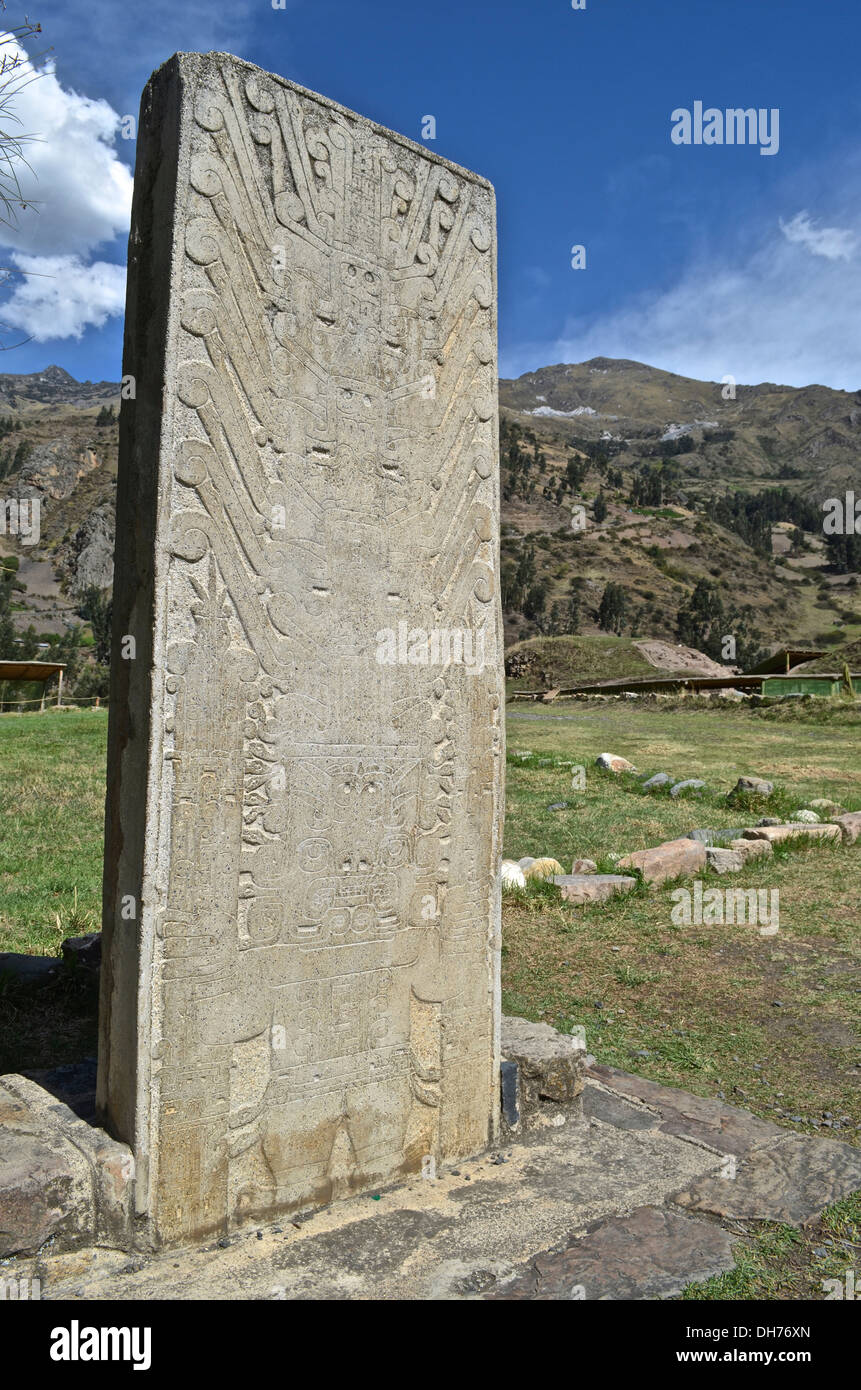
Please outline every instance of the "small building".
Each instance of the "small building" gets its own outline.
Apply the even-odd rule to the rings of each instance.
[[[770,675],[763,678],[761,693],[763,697],[785,697],[794,695],[832,697],[839,695],[844,688],[844,678],[838,673],[810,672],[796,672],[785,675]],[[853,674],[853,685],[860,678]]]
[[[15,683],[38,683],[42,686],[40,709],[44,709],[47,686],[54,678],[58,678],[56,704],[58,708],[62,705],[63,681],[66,663],[45,662],[34,660],[0,660],[0,690],[4,682]],[[5,701],[0,701],[1,708]]]
[[[820,649],[810,649],[781,647],[745,673],[749,675],[761,675],[784,674],[801,664],[820,658],[826,653]]]

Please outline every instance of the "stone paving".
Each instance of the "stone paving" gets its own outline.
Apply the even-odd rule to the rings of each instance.
[[[707,1146],[725,1155],[718,1169],[669,1195],[663,1207],[647,1206],[599,1222],[558,1249],[539,1255],[488,1296],[495,1299],[651,1299],[673,1296],[686,1286],[734,1267],[732,1248],[740,1239],[739,1222],[768,1221],[800,1226],[817,1218],[825,1207],[861,1188],[861,1151],[849,1145],[794,1134],[719,1101],[698,1097],[595,1063],[588,1068],[582,1108],[595,1124],[671,1134],[685,1144]]]
[[[843,1143],[801,1136],[732,1107],[588,1061],[583,1092],[572,1104],[543,1101],[501,1149],[422,1178],[340,1202],[302,1217],[247,1228],[192,1249],[137,1255],[93,1247],[5,1262],[4,1272],[40,1277],[45,1299],[462,1300],[649,1300],[676,1296],[686,1285],[733,1268],[733,1247],[745,1238],[744,1222],[766,1220],[801,1225],[816,1218],[825,1206],[861,1188],[861,1151]]]

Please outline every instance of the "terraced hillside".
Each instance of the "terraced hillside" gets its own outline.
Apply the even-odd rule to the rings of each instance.
[[[757,655],[780,644],[834,646],[861,638],[860,538],[824,535],[822,502],[853,488],[861,439],[861,395],[821,387],[738,386],[729,400],[726,385],[697,382],[630,361],[597,358],[587,363],[549,367],[500,384],[502,476],[502,587],[507,644],[538,637],[604,635],[690,646],[725,664],[749,665]],[[16,536],[0,533],[0,556],[17,565],[10,614],[19,634],[32,626],[37,640],[55,642],[81,619],[78,596],[89,587],[109,594],[112,578],[119,383],[78,383],[59,366],[37,373],[0,375],[0,498],[40,500],[39,545],[24,547]],[[613,673],[635,675],[643,655],[628,648],[626,670]],[[733,637],[735,658],[723,649],[726,636]]]

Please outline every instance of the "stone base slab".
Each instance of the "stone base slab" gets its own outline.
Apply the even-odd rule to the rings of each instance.
[[[706,866],[706,847],[698,841],[682,838],[659,844],[653,848],[637,851],[621,858],[616,866],[620,869],[638,869],[645,881],[656,886],[680,875],[692,875]]]
[[[560,888],[562,897],[568,902],[577,905],[604,901],[618,894],[632,891],[636,886],[636,878],[613,874],[583,873],[584,874],[556,875],[552,881]]]
[[[746,828],[743,833],[743,838],[754,840],[764,840],[773,844],[803,836],[822,840],[841,841],[841,827],[835,824],[818,824],[792,823]]]
[[[501,1054],[504,1060],[515,1065],[517,1069],[518,1120],[526,1119],[545,1108],[542,1104],[549,1102],[555,1111],[560,1105],[569,1107],[578,1101],[583,1089],[586,1051],[578,1038],[563,1034],[546,1024],[536,1023],[517,1017],[503,1016],[501,1028]],[[513,1130],[510,1120],[506,1115],[506,1121]]]
[[[537,1096],[537,1123],[485,1155],[281,1222],[268,1222],[185,1251],[124,1253],[109,1248],[129,1213],[128,1151],[82,1121],[35,1082],[15,1075],[0,1078],[0,1115],[6,1147],[0,1151],[0,1199],[9,1196],[0,1229],[11,1211],[27,1234],[18,1244],[39,1253],[6,1258],[4,1274],[19,1281],[39,1279],[44,1300],[477,1300],[661,1299],[733,1266],[733,1248],[745,1241],[745,1221],[810,1222],[829,1204],[861,1188],[861,1153],[849,1145],[803,1136],[714,1099],[700,1097],[594,1062],[549,1026],[509,1017],[503,1022],[503,1052],[518,1056],[517,1068]],[[118,1166],[124,1183],[112,1182]]]
[[[0,1257],[38,1252],[49,1240],[55,1249],[69,1249],[96,1242],[128,1249],[133,1240],[132,1197],[134,1166],[130,1150],[82,1119],[37,1082],[14,1073],[0,1077]]]
[[[398,1185],[339,1202],[300,1219],[261,1223],[221,1242],[133,1257],[110,1251],[80,1251],[19,1263],[17,1274],[40,1278],[43,1300],[219,1300],[440,1301],[483,1299],[517,1276],[531,1260],[627,1210],[664,1205],[670,1193],[711,1174],[719,1163],[714,1153],[658,1132],[627,1132],[582,1118],[570,1107],[556,1106],[546,1123],[482,1157],[437,1168],[435,1177],[416,1177]],[[708,1232],[707,1222],[688,1217],[693,1228]],[[684,1280],[685,1270],[680,1261],[674,1277]]]

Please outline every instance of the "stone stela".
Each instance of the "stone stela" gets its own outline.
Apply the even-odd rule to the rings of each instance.
[[[499,858],[503,784],[503,690],[499,596],[495,208],[490,184],[319,96],[225,54],[178,54],[154,74],[143,94],[133,205],[124,361],[135,395],[122,403],[107,811],[98,1102],[103,1123],[135,1152],[137,1212],[151,1245],[181,1242],[366,1190],[485,1149],[497,1132],[499,1050]],[[404,621],[411,632],[406,660],[379,654]]]

